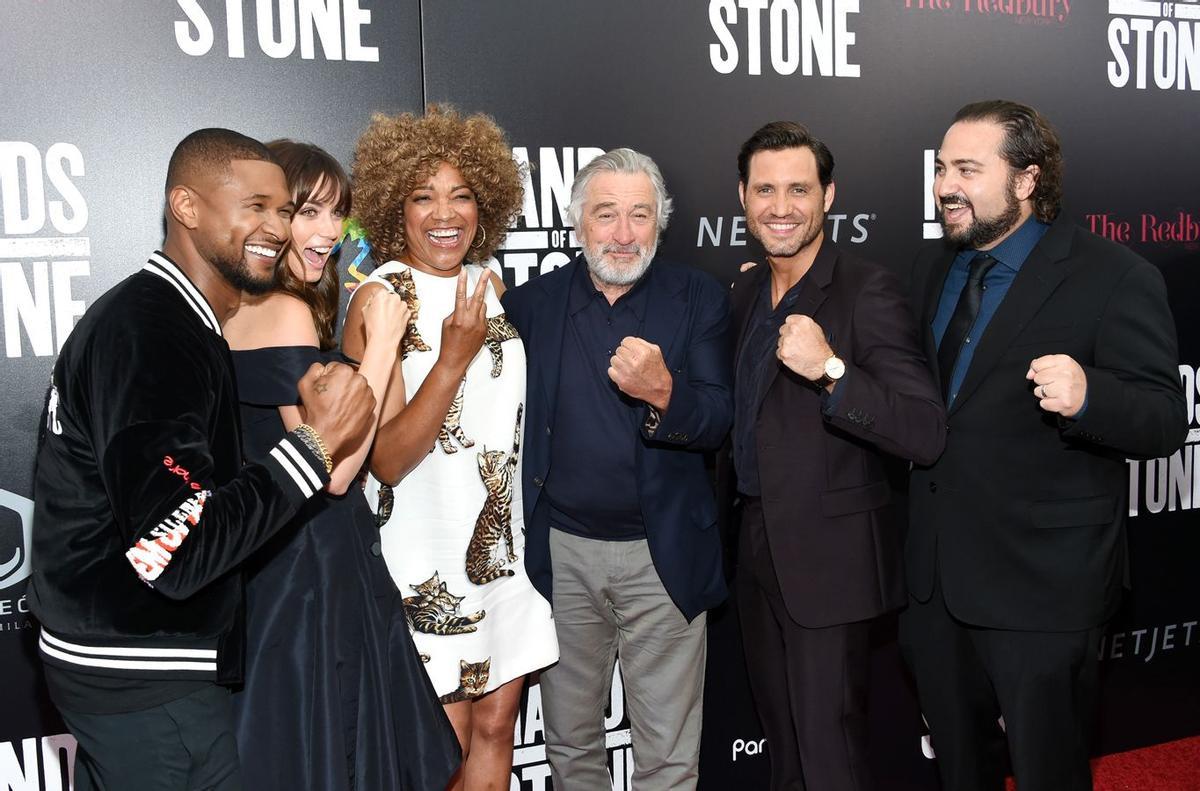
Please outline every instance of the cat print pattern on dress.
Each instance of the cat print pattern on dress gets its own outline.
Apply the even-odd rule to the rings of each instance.
[[[399,272],[387,274],[383,278],[405,302],[410,312],[409,319],[401,347],[401,359],[407,358],[411,351],[430,351],[431,347],[422,338],[417,327],[417,320],[420,308],[420,303],[411,271],[406,268]]]
[[[460,684],[458,689],[440,697],[439,700],[442,704],[446,704],[469,700],[479,697],[485,692],[490,674],[490,657],[480,662],[470,663],[460,659]]]
[[[474,447],[474,441],[468,438],[461,427],[461,420],[466,382],[465,376],[450,406],[444,422],[437,436],[437,442],[441,447],[444,453],[451,454],[457,453],[458,449],[454,445],[450,439],[454,438],[464,448]]]
[[[477,520],[466,554],[466,571],[469,580],[477,585],[483,585],[501,577],[514,575],[513,571],[502,567],[517,561],[512,534],[512,506],[515,472],[517,468],[523,405],[518,405],[512,452],[485,450],[477,455],[479,471],[487,492],[486,498]]]
[[[506,341],[520,338],[516,327],[507,320],[507,315],[503,313],[488,319],[487,318],[485,339],[484,343],[490,354],[492,363],[491,377],[496,378],[501,375],[503,366],[503,352],[501,344]]]
[[[414,631],[437,635],[451,635],[473,633],[478,628],[474,626],[486,616],[486,610],[480,610],[469,615],[459,615],[459,609],[464,597],[450,593],[445,582],[441,581],[436,570],[429,579],[421,583],[409,586],[417,595],[403,598],[402,602],[407,620]]]

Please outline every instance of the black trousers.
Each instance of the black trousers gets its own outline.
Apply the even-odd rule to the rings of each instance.
[[[144,710],[126,713],[108,714],[79,713],[59,709],[68,728],[79,744],[75,759],[74,790],[82,791],[240,791],[242,787],[229,691],[214,684],[186,697]]]
[[[1002,791],[1009,758],[1020,791],[1091,791],[1089,750],[1098,684],[1098,644],[1101,628],[1068,632],[1041,632],[989,629],[968,625],[954,618],[947,609],[939,586],[927,603],[912,601],[900,619],[900,641],[903,654],[916,679],[920,703],[929,728],[944,791]]]
[[[743,508],[739,543],[736,591],[747,668],[754,702],[766,737],[773,791],[865,791],[874,788],[867,757],[867,690],[869,674],[869,621],[810,630],[794,622],[787,613],[770,553],[759,500],[749,497]]]

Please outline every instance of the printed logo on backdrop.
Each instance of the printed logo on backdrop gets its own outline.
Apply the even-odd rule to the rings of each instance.
[[[1166,90],[1200,90],[1200,0],[1183,0],[1179,2],[1160,2],[1156,0],[1108,0],[1109,23],[1107,37],[1111,58],[1107,63],[1107,74],[1110,84],[1118,89],[1132,86],[1140,90],[1151,88]]]
[[[1143,212],[1127,215],[1120,215],[1109,212],[1084,214],[1084,218],[1093,233],[1122,244],[1134,243],[1167,247],[1181,247],[1188,250],[1200,250],[1200,211],[1180,210],[1168,212]]]
[[[1006,19],[1022,24],[1053,24],[1066,22],[1071,12],[1072,0],[903,0],[903,9],[914,12],[932,12],[941,14],[979,18]]]
[[[245,58],[248,45],[252,54],[260,52],[270,58],[281,59],[297,56],[303,60],[379,62],[379,48],[363,42],[370,32],[372,11],[363,7],[361,0],[208,0],[176,0],[184,18],[174,21],[174,37],[181,51],[190,56],[224,55],[232,59]],[[218,32],[223,30],[224,37],[218,45]]]
[[[75,739],[69,734],[57,734],[0,743],[0,788],[24,791],[68,791],[74,787],[74,761],[77,745]]]
[[[1191,427],[1183,447],[1170,457],[1144,460],[1128,459],[1129,481],[1129,517],[1148,512],[1152,514],[1191,510],[1200,507],[1200,455],[1196,451],[1200,444],[1200,381],[1197,377],[1197,368],[1186,364],[1179,364],[1179,370],[1185,392],[1186,412]]]
[[[525,167],[524,201],[521,213],[512,226],[502,247],[487,264],[515,287],[521,285],[531,278],[569,263],[581,248],[566,218],[571,190],[576,173],[595,157],[603,153],[603,149],[592,147],[542,147],[536,149],[513,147],[514,158]]]
[[[716,41],[708,46],[711,67],[721,74],[762,75],[765,68],[774,74],[855,78],[861,77],[859,64],[850,62],[851,48],[855,46],[857,34],[850,29],[850,15],[860,13],[860,0],[743,0],[710,0],[708,7],[709,24]]]
[[[546,760],[540,684],[529,685],[524,703],[518,714],[514,738],[514,756],[510,791],[549,791],[552,787],[549,764]],[[618,664],[614,668],[609,703],[604,721],[604,727],[612,791],[632,791],[633,761],[630,730],[625,714],[623,684]]]
[[[23,584],[31,573],[31,551],[34,504],[32,500],[4,489],[0,489],[0,632],[13,632],[31,628],[32,624]]]
[[[1159,624],[1118,632],[1108,633],[1102,636],[1098,649],[1100,661],[1116,661],[1149,663],[1155,660],[1200,647],[1200,622],[1195,619],[1167,624]]]
[[[742,247],[746,246],[749,236],[744,215],[727,216],[699,217],[696,244],[698,248]],[[870,231],[870,225],[876,221],[878,215],[873,212],[832,212],[826,216],[825,231],[826,237],[835,243],[861,244],[867,241]]]
[[[85,175],[85,162],[79,146],[61,141],[43,147],[24,141],[0,141],[0,299],[5,355],[10,359],[29,354],[40,357],[57,354],[86,305],[73,295],[73,279],[90,275],[90,239],[85,235],[88,219],[88,206],[76,180]]]
[[[922,238],[926,240],[940,239],[943,235],[943,228],[937,217],[936,204],[933,193],[933,186],[935,178],[936,160],[937,149],[925,149],[923,164],[923,213]]]

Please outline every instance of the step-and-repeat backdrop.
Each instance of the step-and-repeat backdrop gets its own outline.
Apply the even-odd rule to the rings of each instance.
[[[1133,248],[1160,267],[1170,286],[1195,439],[1171,458],[1128,462],[1133,591],[1100,645],[1104,682],[1097,750],[1109,752],[1200,733],[1200,531],[1190,510],[1200,506],[1199,328],[1191,308],[1200,294],[1200,160],[1194,152],[1200,121],[1200,3],[1109,0],[612,0],[601,3],[524,0],[200,0],[86,3],[65,0],[6,0],[0,7],[0,382],[0,789],[67,789],[74,746],[44,694],[24,591],[30,568],[31,481],[36,427],[53,358],[79,316],[105,290],[138,267],[161,240],[162,184],[172,146],[195,127],[228,126],[262,139],[285,136],[318,143],[346,162],[372,111],[416,111],[432,100],[490,113],[508,130],[516,156],[530,165],[524,209],[495,263],[513,286],[567,262],[578,251],[563,212],[574,173],[596,153],[618,145],[639,148],[659,161],[678,206],[662,249],[727,281],[742,261],[759,256],[737,205],[735,154],[743,138],[768,119],[800,119],[828,142],[837,159],[837,198],[825,228],[830,239],[902,271],[922,241],[938,235],[930,193],[933,154],[955,108],[980,98],[1010,97],[1043,109],[1062,133],[1067,163],[1065,212],[1082,226]],[[727,606],[712,616],[701,786],[710,789],[765,788],[766,750],[749,701],[736,620]],[[934,788],[921,718],[895,649],[894,624],[884,620],[877,629],[872,692],[872,746],[882,788]],[[517,721],[512,789],[548,790],[538,687],[532,686]],[[628,789],[633,756],[618,675],[606,724],[615,790]]]

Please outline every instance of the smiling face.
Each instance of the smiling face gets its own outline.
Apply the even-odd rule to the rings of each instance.
[[[459,170],[448,163],[442,162],[431,176],[412,190],[404,200],[403,213],[405,240],[405,255],[407,262],[419,270],[440,275],[456,275],[474,240],[478,228],[479,211],[474,191],[468,186]]]
[[[261,294],[272,289],[275,263],[288,240],[294,206],[282,169],[272,162],[253,160],[233,160],[225,177],[208,180],[201,187],[192,189],[202,210],[198,212],[193,238],[197,252],[220,272],[231,285],[248,293]]]
[[[591,273],[601,283],[614,286],[630,285],[638,281],[648,268],[656,252],[658,235],[656,194],[650,178],[646,173],[597,172],[588,184],[577,234]]]
[[[1025,221],[1032,212],[1030,196],[1037,180],[1031,170],[1015,171],[1000,155],[1005,132],[999,124],[986,121],[962,121],[951,126],[944,138],[935,163],[934,196],[946,238],[958,246],[982,250],[992,249]]]
[[[768,254],[774,258],[792,258],[822,240],[825,217],[833,201],[835,190],[833,183],[823,187],[820,182],[816,157],[807,146],[777,150],[760,150],[751,157],[747,171],[747,183],[739,185],[739,193],[745,212],[749,232],[762,243]]]
[[[294,276],[303,282],[312,283],[319,281],[334,246],[340,237],[344,218],[341,208],[342,196],[336,193],[326,180],[322,180],[316,185],[307,201],[298,208],[291,222],[291,243],[287,257],[287,265]]]

